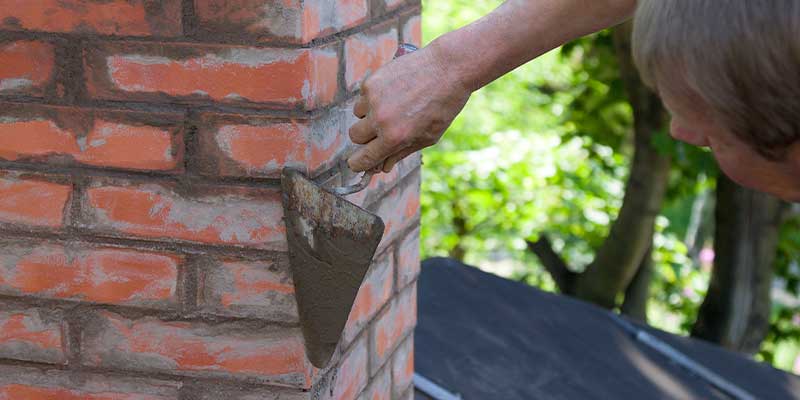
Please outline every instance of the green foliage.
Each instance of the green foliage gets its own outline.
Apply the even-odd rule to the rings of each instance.
[[[553,291],[555,286],[536,258],[526,249],[526,240],[536,240],[541,233],[549,233],[556,251],[578,272],[590,262],[620,208],[631,157],[632,112],[620,78],[609,32],[601,32],[557,49],[521,67],[475,93],[438,145],[425,150],[422,193],[422,257],[442,255],[460,258],[473,265]],[[707,287],[710,269],[700,267],[696,252],[711,245],[711,233],[696,228],[711,223],[709,192],[717,169],[710,152],[673,141],[664,128],[654,143],[658,150],[672,155],[674,165],[662,215],[658,218],[654,243],[654,272],[649,317],[652,325],[685,335],[694,321]],[[497,0],[423,0],[423,28],[426,41],[480,18],[502,2]],[[773,328],[761,356],[770,361],[785,356],[789,343],[798,343],[798,328],[789,317],[800,309],[778,305],[773,315]],[[786,277],[786,290],[797,295],[800,267],[790,261],[798,259],[800,220],[782,242],[778,275]],[[695,207],[705,199],[706,207]],[[695,241],[687,246],[689,236]],[[785,368],[792,365],[775,363]]]

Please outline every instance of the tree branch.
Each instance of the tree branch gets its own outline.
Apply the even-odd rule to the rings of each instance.
[[[534,253],[551,276],[562,293],[567,294],[571,294],[574,280],[577,274],[571,271],[565,261],[553,250],[551,242],[547,236],[542,234],[537,242],[526,241],[529,250]]]

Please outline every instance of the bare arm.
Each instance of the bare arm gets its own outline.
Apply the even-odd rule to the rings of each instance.
[[[442,35],[425,48],[389,63],[367,79],[362,86],[361,96],[353,111],[361,120],[350,129],[350,136],[355,143],[366,144],[348,161],[354,171],[366,170],[378,165],[388,172],[399,160],[416,151],[436,143],[465,104],[471,93],[517,67],[562,44],[576,38],[619,23],[628,18],[634,11],[637,0],[507,0],[493,12],[458,30]]]

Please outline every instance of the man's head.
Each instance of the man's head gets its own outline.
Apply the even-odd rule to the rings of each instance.
[[[640,0],[634,21],[633,48],[634,58],[645,82],[658,91],[666,107],[672,115],[671,133],[676,139],[697,145],[710,147],[724,172],[742,185],[774,194],[789,200],[800,201],[800,0]]]

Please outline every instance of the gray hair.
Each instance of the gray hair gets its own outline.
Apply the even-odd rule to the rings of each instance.
[[[666,87],[665,77],[670,75],[684,78],[678,84],[700,96],[712,109],[716,120],[767,158],[774,160],[784,157],[788,147],[800,139],[800,0],[639,0],[634,20],[633,41],[633,56],[644,81],[657,91],[660,84]]]

